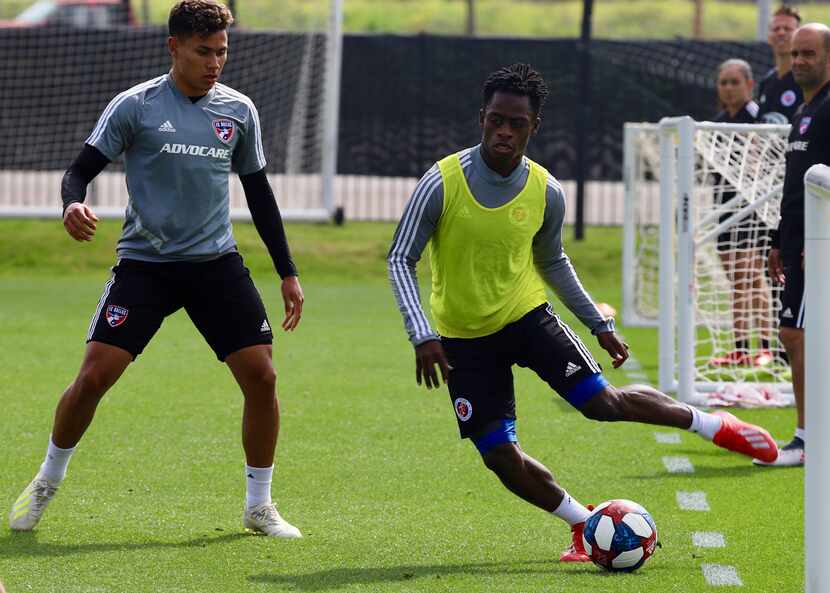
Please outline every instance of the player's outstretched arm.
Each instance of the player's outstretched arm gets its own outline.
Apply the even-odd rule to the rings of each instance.
[[[85,199],[88,185],[106,166],[110,161],[96,148],[86,144],[64,175],[61,185],[61,195],[64,209],[63,224],[68,234],[77,241],[91,241],[97,228],[96,224],[99,219],[89,207],[83,204]]]
[[[281,215],[264,168],[247,175],[239,175],[241,181],[253,222],[272,259],[275,268],[282,280],[281,290],[285,307],[285,315],[282,326],[285,331],[293,331],[298,325],[301,318],[304,301],[304,295],[299,281],[296,267],[291,256]]]

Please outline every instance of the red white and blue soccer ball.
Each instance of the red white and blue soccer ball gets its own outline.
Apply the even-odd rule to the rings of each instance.
[[[605,502],[596,507],[585,521],[583,536],[583,542],[586,552],[594,563],[609,571],[631,572],[638,568],[653,554],[657,541],[657,532],[655,524],[649,513],[640,505],[632,501],[619,499]]]

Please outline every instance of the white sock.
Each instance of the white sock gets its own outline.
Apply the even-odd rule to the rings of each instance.
[[[271,485],[274,466],[263,468],[257,468],[246,465],[246,482],[247,486],[246,493],[246,501],[247,509],[258,505],[271,503]]]
[[[71,457],[74,452],[76,447],[65,449],[59,448],[53,444],[51,436],[50,437],[46,457],[40,468],[40,473],[46,477],[49,481],[55,484],[60,484],[66,475],[67,467]]]
[[[692,406],[687,405],[692,415],[692,421],[690,426],[687,430],[697,433],[702,437],[710,441],[714,439],[715,434],[719,431],[722,425],[722,419],[717,415],[702,411]]]
[[[799,428],[797,427],[795,431],[795,437],[796,437],[800,439],[804,442],[806,442],[806,432],[805,428]]]
[[[573,498],[564,490],[564,497],[561,503],[552,514],[564,520],[571,526],[578,523],[584,522],[590,514],[590,511]]]

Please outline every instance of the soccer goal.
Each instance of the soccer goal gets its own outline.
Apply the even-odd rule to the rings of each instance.
[[[660,203],[659,182],[660,158],[659,125],[654,123],[626,123],[624,127],[623,175],[624,187],[623,252],[622,322],[627,326],[644,327],[657,326],[659,311],[659,267],[658,263],[659,245],[659,207]]]
[[[0,48],[4,56],[0,69],[4,100],[4,143],[0,150],[0,217],[60,217],[60,179],[111,98],[125,89],[166,72],[171,67],[165,44],[166,30],[160,27],[124,28],[98,28],[88,25],[39,28],[0,28]],[[301,16],[290,24],[292,31],[259,31],[233,28],[230,33],[230,57],[220,81],[250,96],[259,110],[268,175],[285,219],[331,221],[337,210],[335,184],[342,34],[342,0],[307,0]],[[128,198],[120,163],[113,163],[91,183],[86,200],[100,217],[123,217]],[[231,216],[236,220],[250,218],[242,188],[235,174],[230,177]]]
[[[655,172],[649,164],[648,175],[658,175],[659,211],[656,227],[634,208],[631,227],[636,231],[634,269],[623,272],[638,278],[648,277],[657,266],[658,321],[660,340],[660,386],[684,401],[709,404],[784,405],[792,401],[789,369],[776,336],[780,289],[769,281],[766,271],[771,229],[777,228],[784,171],[784,159],[789,126],[716,124],[684,117],[663,119],[656,127],[657,146],[655,151],[655,125],[639,130],[640,156],[635,158],[642,163],[659,162]],[[653,182],[632,165],[634,182],[653,190]],[[638,303],[653,302],[653,291],[648,298],[638,296]],[[651,269],[648,273],[636,270],[637,265]]]

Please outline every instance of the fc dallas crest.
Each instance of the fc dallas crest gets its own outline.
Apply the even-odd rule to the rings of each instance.
[[[235,133],[236,126],[234,121],[229,119],[216,119],[212,121],[213,129],[219,140],[225,144],[230,144]]]
[[[116,305],[108,305],[106,311],[106,319],[109,325],[114,328],[119,326],[125,322],[128,316],[128,309],[124,307]]]

